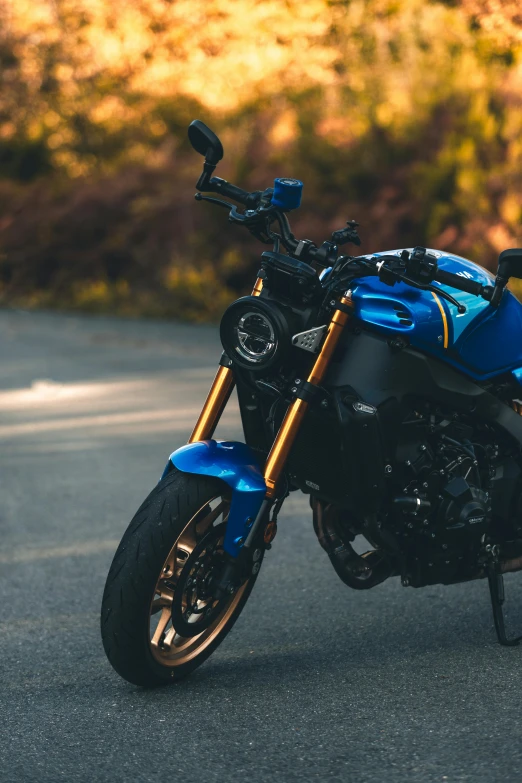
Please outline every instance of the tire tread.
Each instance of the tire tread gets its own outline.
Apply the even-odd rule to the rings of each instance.
[[[146,622],[153,590],[161,568],[174,542],[190,519],[210,498],[228,491],[225,485],[217,479],[191,475],[172,470],[152,491],[139,508],[125,532],[114,556],[107,578],[101,606],[101,634],[106,655],[114,669],[132,684],[151,687],[172,682],[185,676],[208,657],[229,631],[240,612],[250,592],[250,585],[232,618],[214,642],[192,661],[175,669],[162,665],[153,658],[150,649]]]

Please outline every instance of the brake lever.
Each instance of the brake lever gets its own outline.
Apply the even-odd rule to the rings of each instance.
[[[466,306],[457,301],[456,299],[445,291],[429,284],[420,284],[405,276],[401,276],[399,279],[417,289],[429,291],[446,300],[455,306],[460,314],[464,314],[467,310]]]
[[[232,204],[223,200],[212,197],[205,196],[199,192],[197,192],[194,198],[198,201],[205,201],[222,206],[230,210],[231,208],[235,209],[235,205]]]
[[[452,296],[446,292],[434,286],[429,285],[426,290],[428,290],[444,299],[445,299],[456,307],[459,314],[463,314],[467,312],[467,307],[461,303]]]

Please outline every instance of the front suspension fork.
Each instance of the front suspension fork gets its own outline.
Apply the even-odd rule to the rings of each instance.
[[[196,442],[212,438],[218,423],[234,388],[235,383],[232,370],[225,354],[224,353],[221,362],[222,362],[215,377],[203,408],[195,427],[189,439],[188,443]]]
[[[230,360],[223,354],[220,366],[213,382],[205,403],[188,443],[210,439],[213,435],[234,388],[235,383]],[[258,277],[251,295],[259,296],[262,290],[262,279]]]
[[[323,344],[305,384],[289,407],[282,424],[273,443],[264,468],[264,478],[267,488],[266,497],[245,541],[244,548],[250,548],[256,539],[260,526],[266,523],[267,515],[277,495],[279,480],[309,404],[311,394],[322,382],[338,342],[351,313],[352,304],[350,292],[346,292],[336,304]],[[212,437],[235,384],[228,358],[224,358],[212,385],[203,409],[189,442],[208,439]],[[262,280],[258,278],[252,295],[260,295],[262,288]]]
[[[344,294],[337,303],[322,346],[307,380],[288,409],[282,424],[275,439],[265,464],[264,477],[267,488],[267,498],[273,500],[277,494],[278,483],[290,452],[300,428],[301,423],[308,408],[311,394],[322,382],[351,311],[352,304],[351,297]]]

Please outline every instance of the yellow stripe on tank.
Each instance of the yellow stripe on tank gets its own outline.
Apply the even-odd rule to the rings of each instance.
[[[444,309],[443,305],[439,297],[433,292],[431,292],[433,297],[437,304],[441,314],[443,323],[443,331],[444,335],[443,340],[443,346],[446,350],[448,348],[449,338],[448,325],[446,313]]]

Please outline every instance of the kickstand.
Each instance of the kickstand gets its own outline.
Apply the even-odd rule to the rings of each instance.
[[[495,627],[499,643],[504,646],[515,646],[519,644],[522,639],[522,636],[510,639],[507,638],[505,626],[503,606],[505,601],[504,580],[503,575],[497,571],[496,567],[492,564],[489,569],[488,579]]]

